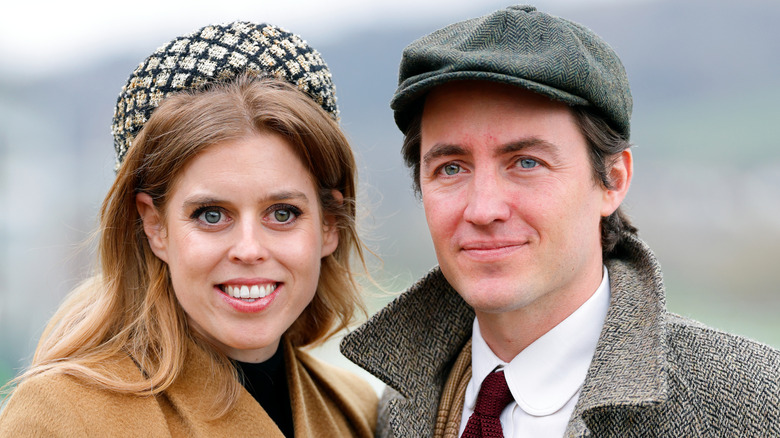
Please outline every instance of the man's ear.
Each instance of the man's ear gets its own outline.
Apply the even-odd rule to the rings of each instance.
[[[610,182],[610,187],[604,190],[601,216],[606,217],[613,213],[620,205],[626,196],[630,186],[633,174],[633,157],[630,149],[624,149],[614,161],[607,175]]]
[[[321,257],[325,257],[333,253],[339,245],[339,230],[337,218],[331,214],[324,213],[323,222],[324,223],[323,230],[323,235]],[[330,192],[336,203],[343,204],[343,194],[339,191],[334,189]]]
[[[144,230],[151,248],[155,255],[162,260],[167,263],[167,236],[163,221],[162,216],[154,204],[151,196],[146,193],[138,193],[135,200],[137,209],[143,223]]]

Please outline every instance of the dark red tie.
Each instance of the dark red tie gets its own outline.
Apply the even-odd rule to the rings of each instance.
[[[514,400],[506,382],[503,370],[489,374],[483,381],[478,395],[474,411],[468,421],[461,438],[503,438],[502,428],[499,417],[504,408]]]

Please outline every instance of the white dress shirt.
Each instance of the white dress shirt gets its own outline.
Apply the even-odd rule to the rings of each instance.
[[[526,348],[509,363],[502,362],[492,351],[483,339],[476,318],[473,325],[472,346],[472,377],[466,390],[459,435],[463,434],[467,421],[473,412],[481,383],[488,374],[499,368],[503,369],[511,392],[515,400],[503,410],[500,418],[505,438],[540,437],[562,437],[579,396],[603,326],[610,300],[610,293],[608,273],[604,267],[602,282],[594,294],[567,318]]]

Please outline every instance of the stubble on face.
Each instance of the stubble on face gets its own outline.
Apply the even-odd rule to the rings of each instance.
[[[494,339],[517,341],[509,333],[525,333],[530,338],[516,342],[523,348],[568,316],[593,294],[601,280],[602,264],[599,226],[605,189],[594,183],[585,140],[569,108],[565,105],[516,87],[477,81],[451,83],[436,88],[428,95],[423,113],[421,137],[421,192],[427,220],[439,263],[446,278],[477,313],[483,333],[495,327]]]

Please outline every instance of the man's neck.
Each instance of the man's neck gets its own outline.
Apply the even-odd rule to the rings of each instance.
[[[571,315],[595,293],[601,283],[602,277],[594,277],[597,281],[591,281],[577,290],[567,293],[548,294],[547,299],[537,301],[527,306],[512,311],[499,313],[475,312],[482,336],[490,348],[502,361],[509,362],[523,350]]]

